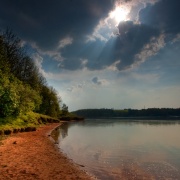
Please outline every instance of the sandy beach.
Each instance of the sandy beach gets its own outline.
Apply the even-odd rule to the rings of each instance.
[[[3,180],[13,179],[14,180],[29,180],[40,179],[44,180],[48,179],[49,180],[53,180],[57,179],[59,180],[72,179],[77,180],[92,179],[87,173],[82,170],[76,165],[74,164],[61,153],[53,141],[49,136],[50,132],[60,124],[55,123],[38,128],[37,131],[31,132],[27,132],[14,134],[10,136],[1,142],[0,149],[0,179]]]

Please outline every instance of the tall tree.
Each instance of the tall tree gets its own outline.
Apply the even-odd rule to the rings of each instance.
[[[46,80],[41,74],[35,64],[32,58],[28,57],[21,45],[21,42],[19,38],[17,38],[8,28],[5,32],[0,35],[0,116],[5,116],[16,115],[24,113],[28,111],[33,111],[38,112],[52,116],[58,117],[60,110],[60,99],[57,94],[54,88],[47,86]]]

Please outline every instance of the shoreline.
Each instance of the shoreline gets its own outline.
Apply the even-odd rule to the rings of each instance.
[[[94,179],[84,171],[80,169],[80,167],[73,162],[64,155],[58,148],[55,144],[54,139],[50,135],[53,130],[57,127],[63,123],[54,123],[52,124],[46,125],[37,129],[37,131],[28,132],[13,134],[7,138],[1,141],[0,150],[0,179],[3,180],[7,179],[20,180],[43,179],[41,180],[48,179],[75,179],[73,180],[79,179],[83,180],[87,179]]]

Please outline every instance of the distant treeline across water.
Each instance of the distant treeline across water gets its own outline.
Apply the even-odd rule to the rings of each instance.
[[[86,118],[106,118],[110,117],[119,118],[133,118],[131,117],[138,118],[149,119],[153,118],[160,119],[180,119],[180,108],[175,109],[171,108],[151,108],[138,110],[136,109],[125,109],[121,110],[109,109],[101,108],[103,109],[83,109],[75,111],[73,113],[79,116],[82,116]]]

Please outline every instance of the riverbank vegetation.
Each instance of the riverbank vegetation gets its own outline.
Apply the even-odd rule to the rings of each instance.
[[[12,116],[1,118],[0,119],[0,135],[8,135],[12,133],[25,132],[31,131],[35,131],[37,127],[38,127],[45,124],[50,123],[58,123],[59,121],[59,119],[55,118],[49,116],[36,113],[32,112],[29,112],[23,115],[16,116]]]
[[[22,42],[17,36],[13,34],[11,30],[7,29],[7,30],[0,33],[0,129],[12,129],[13,126],[16,129],[26,127],[30,127],[35,126],[42,123],[59,119],[63,116],[69,116],[68,108],[64,103],[61,107],[62,102],[61,98],[53,87],[48,86],[47,81],[39,71],[38,67],[35,65],[35,61],[28,55],[23,47]]]
[[[0,35],[0,97],[0,117],[17,116],[32,111],[43,114],[55,117],[58,117],[60,110],[60,103],[61,99],[58,97],[57,93],[53,87],[48,87],[46,80],[39,71],[35,64],[34,60],[26,54],[25,50],[22,48],[22,44],[21,40],[14,35],[10,30],[7,30]]]

